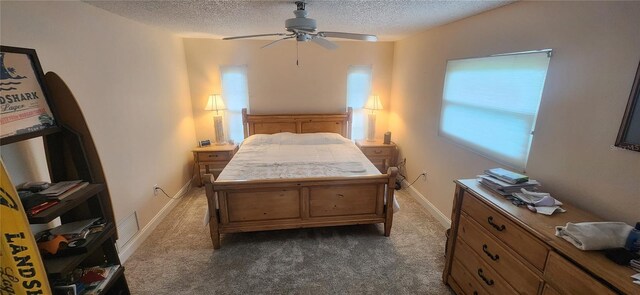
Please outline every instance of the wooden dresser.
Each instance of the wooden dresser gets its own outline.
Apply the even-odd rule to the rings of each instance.
[[[451,232],[447,245],[447,259],[442,279],[459,295],[501,294],[640,294],[640,286],[633,284],[630,276],[635,273],[631,268],[620,266],[610,261],[600,251],[581,251],[568,242],[555,236],[555,226],[564,225],[568,222],[601,221],[598,217],[569,205],[562,206],[568,211],[548,216],[534,213],[523,207],[517,207],[502,196],[493,193],[479,184],[475,179],[456,180]]]

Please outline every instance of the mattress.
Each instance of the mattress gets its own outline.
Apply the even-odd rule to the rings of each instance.
[[[223,170],[217,180],[226,181],[269,179],[303,178],[318,177],[342,177],[372,175],[377,175],[381,174],[352,141],[334,133],[312,133],[306,134],[278,133],[271,135],[259,134],[248,137],[242,144],[238,151]]]

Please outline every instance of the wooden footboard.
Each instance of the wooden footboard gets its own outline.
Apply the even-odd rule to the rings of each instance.
[[[213,181],[213,175],[205,175],[204,179],[209,211],[209,226],[214,249],[220,248],[220,234],[227,233],[330,226],[379,223],[385,223],[384,235],[389,237],[392,224],[395,180],[397,175],[397,168],[391,166],[386,174],[373,176],[262,180],[240,181]]]

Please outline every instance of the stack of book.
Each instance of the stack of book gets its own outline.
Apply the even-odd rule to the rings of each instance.
[[[501,168],[495,168],[493,169],[485,170],[486,175],[479,175],[478,177],[479,182],[490,189],[502,195],[507,196],[517,192],[521,192],[523,188],[530,191],[535,191],[541,185],[538,181],[529,179],[528,176],[509,171]]]
[[[108,283],[116,272],[120,266],[118,265],[111,265],[113,266],[97,267],[92,267],[84,270],[82,278],[80,280],[84,285],[84,290],[83,295],[94,295],[101,294]]]
[[[65,181],[59,182],[42,191],[39,192],[39,194],[46,196],[50,199],[62,200],[77,191],[85,187],[90,183],[86,182],[82,182],[81,180],[75,180],[73,181]]]
[[[118,265],[113,265],[109,266],[97,266],[86,268],[82,268],[74,270],[72,275],[56,282],[54,287],[54,294],[70,294],[93,295],[102,294],[106,286],[116,273],[120,266]]]
[[[42,202],[37,205],[27,209],[27,214],[30,216],[34,216],[54,206],[67,197],[81,189],[85,187],[90,183],[86,182],[83,182],[80,180],[76,180],[72,181],[65,181],[54,184],[43,190],[38,192],[37,195],[46,197],[46,200]]]

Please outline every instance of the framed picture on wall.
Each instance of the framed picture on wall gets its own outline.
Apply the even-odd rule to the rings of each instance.
[[[0,46],[0,141],[2,145],[48,134],[57,129],[52,110],[48,102],[48,93],[44,80],[44,75],[36,53],[34,49]]]
[[[615,145],[622,148],[635,151],[640,152],[640,62],[639,64],[629,99]]]

